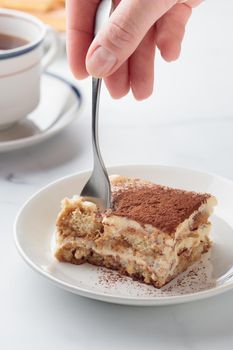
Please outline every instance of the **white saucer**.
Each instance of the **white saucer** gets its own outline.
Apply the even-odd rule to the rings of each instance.
[[[217,176],[180,168],[150,165],[152,166],[127,166],[113,167],[109,169],[109,174],[119,174],[138,177],[150,180],[157,183],[185,189],[211,193],[217,197],[219,202],[212,220],[213,224],[212,235],[214,244],[210,255],[205,255],[200,263],[196,264],[187,272],[160,290],[134,281],[127,277],[117,279],[117,273],[87,264],[77,266],[66,263],[60,263],[53,257],[55,224],[56,217],[60,209],[60,202],[64,197],[78,194],[89,176],[88,171],[63,178],[41,190],[30,199],[23,207],[18,214],[15,225],[15,239],[18,250],[26,262],[38,272],[60,287],[79,295],[108,302],[131,305],[159,305],[183,303],[216,295],[233,288],[233,217],[232,213],[233,203],[233,182]]]
[[[37,108],[22,121],[16,124],[12,127],[6,130],[0,130],[0,152],[12,151],[18,149],[38,143],[52,136],[60,131],[72,122],[78,115],[81,104],[81,95],[78,89],[68,81],[52,73],[46,73],[42,75],[41,86],[41,99]]]

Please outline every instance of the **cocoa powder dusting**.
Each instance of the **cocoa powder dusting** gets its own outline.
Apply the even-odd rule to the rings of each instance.
[[[150,224],[162,231],[170,234],[174,232],[179,224],[183,222],[187,218],[204,203],[210,198],[210,194],[203,194],[165,187],[157,185],[150,185],[148,186],[123,188],[113,193],[113,202],[112,204],[113,214],[119,216],[123,216],[136,221],[142,224]]]
[[[158,289],[151,285],[147,285],[137,281],[133,281],[131,278],[121,275],[116,271],[109,270],[105,268],[98,268],[99,274],[98,279],[95,285],[100,287],[102,291],[116,295],[122,295],[122,291],[125,291],[123,296],[132,297],[130,296],[141,298],[148,298],[153,299],[155,296],[156,298],[171,297],[181,295],[186,295],[196,293],[214,288],[217,284],[217,280],[212,277],[213,271],[213,267],[211,259],[211,252],[202,255],[201,260],[195,263],[177,277],[163,287]]]

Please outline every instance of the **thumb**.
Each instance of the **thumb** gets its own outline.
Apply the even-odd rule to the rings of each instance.
[[[116,71],[122,64],[135,50],[151,26],[165,13],[174,5],[179,1],[175,0],[122,0],[111,16],[107,25],[99,32],[89,48],[86,59],[86,68],[90,75],[97,77],[106,77]]]

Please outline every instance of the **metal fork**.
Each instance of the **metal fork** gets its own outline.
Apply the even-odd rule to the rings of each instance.
[[[99,145],[98,132],[99,107],[99,103],[101,86],[102,79],[98,79],[93,77],[92,80],[92,139],[93,151],[94,165],[92,173],[88,181],[81,192],[81,196],[86,200],[96,203],[99,208],[103,209],[111,207],[111,189],[107,171],[104,164],[101,154]],[[95,32],[95,36],[99,30],[109,17],[112,10],[112,1],[108,0],[102,0],[99,6],[96,14],[95,25]]]

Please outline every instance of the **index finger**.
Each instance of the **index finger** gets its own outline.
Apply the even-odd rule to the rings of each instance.
[[[67,16],[67,49],[68,57],[72,72],[73,72],[76,77],[82,79],[89,75],[86,70],[85,61],[86,55],[89,47],[93,39],[94,20],[97,8],[101,0],[66,0]]]
[[[192,8],[193,8],[201,4],[202,1],[203,3],[203,0],[184,0],[186,1],[181,1],[179,2],[184,3],[186,4]]]
[[[96,77],[107,77],[116,71],[131,55],[136,49],[149,30],[159,18],[177,3],[177,0],[121,0],[120,4],[114,11],[105,27],[101,30],[99,32],[93,41],[87,53],[86,65],[89,73]]]

